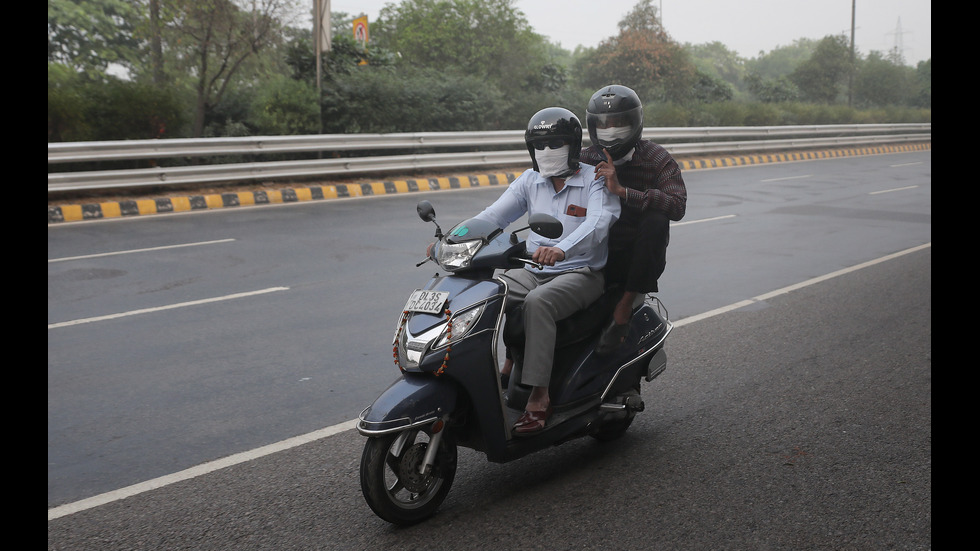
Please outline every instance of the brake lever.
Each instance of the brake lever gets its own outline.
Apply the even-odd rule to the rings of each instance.
[[[543,270],[544,266],[543,264],[536,262],[532,260],[519,257],[512,257],[512,259],[518,261],[536,268],[539,270]]]

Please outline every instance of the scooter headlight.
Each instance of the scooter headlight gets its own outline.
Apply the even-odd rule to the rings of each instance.
[[[476,324],[480,317],[485,307],[485,303],[465,311],[452,317],[445,328],[436,340],[432,348],[439,348],[455,342],[465,337]]]
[[[438,324],[418,335],[411,335],[405,326],[401,325],[395,336],[393,343],[397,362],[403,369],[411,371],[418,371],[423,358],[428,352],[450,345],[464,338],[476,324],[485,308],[485,302],[454,316],[449,320]]]
[[[469,267],[473,257],[483,244],[482,240],[477,239],[458,243],[451,243],[444,241],[440,243],[435,252],[435,260],[442,268],[448,271],[454,271]]]

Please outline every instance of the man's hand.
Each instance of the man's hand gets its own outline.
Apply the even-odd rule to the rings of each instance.
[[[607,161],[601,161],[596,167],[596,174],[595,179],[601,177],[605,177],[606,186],[610,193],[625,199],[627,193],[625,188],[619,184],[618,179],[611,155],[605,147],[602,150],[606,157]]]
[[[536,249],[532,256],[532,260],[541,264],[548,266],[552,266],[556,263],[565,259],[565,254],[562,249],[555,247],[543,246]]]

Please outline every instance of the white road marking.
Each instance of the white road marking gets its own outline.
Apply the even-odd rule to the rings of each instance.
[[[220,243],[231,242],[236,239],[223,239],[201,242],[171,245],[149,248],[137,249],[85,255],[52,259],[47,260],[50,263],[102,257],[162,250]]]
[[[698,223],[713,221],[735,217],[737,215],[731,214],[733,215],[726,215],[709,218],[704,219],[694,220],[683,222],[677,222],[671,223],[671,226],[679,226]]]
[[[777,178],[760,180],[762,182],[768,183],[769,182],[775,182],[789,180],[801,179],[805,179],[813,177],[813,175],[800,175],[802,176],[797,176]]]
[[[148,308],[107,315],[48,324],[48,329],[50,329],[121,318],[130,316],[167,310],[240,298],[252,296],[279,291],[289,290],[289,287],[274,287],[266,289],[192,301],[157,307]]]
[[[869,192],[869,195],[872,195],[886,193],[911,189],[917,188],[919,185],[911,185],[913,186],[908,186],[897,188],[882,190],[871,192]]]

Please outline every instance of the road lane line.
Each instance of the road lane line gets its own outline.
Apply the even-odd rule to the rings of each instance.
[[[670,224],[672,227],[698,223],[705,222],[713,221],[735,217],[736,215],[732,214],[730,215],[726,215],[709,218],[703,219],[694,220],[682,222],[674,222]]]
[[[71,503],[48,509],[48,521],[132,496],[171,484],[200,476],[218,470],[308,443],[355,428],[357,420],[355,419],[265,446],[209,462],[175,473]]]
[[[791,180],[812,178],[814,175],[801,175],[799,176],[783,177],[779,178],[765,179],[759,181],[765,183],[774,182],[784,181]]]
[[[700,314],[681,319],[673,323],[674,328],[683,326],[728,312],[781,295],[812,285],[878,264],[908,254],[930,247],[932,242],[901,251],[844,269],[820,276],[792,285],[725,306]]]
[[[48,509],[48,521],[84,510],[102,505],[154,489],[209,473],[219,469],[282,451],[356,428],[357,419],[348,421],[252,450],[209,462],[175,473],[71,503]],[[697,315],[684,318],[673,323],[674,329],[683,326],[741,308],[745,306],[862,269],[931,247],[931,242],[850,267],[763,294],[751,299],[742,301]]]
[[[50,263],[110,256],[154,251],[170,249],[203,245],[236,241],[233,239],[222,239],[202,242],[181,244],[139,249],[111,252],[60,258],[50,259],[47,261]]]
[[[129,316],[155,312],[222,301],[258,295],[279,291],[289,290],[289,287],[274,287],[266,289],[192,301],[157,307],[136,310],[107,315],[48,324],[48,329],[50,329],[121,318]]]
[[[872,195],[892,192],[905,190],[912,189],[919,187],[918,185],[907,186],[903,187],[869,192],[869,195]]]

